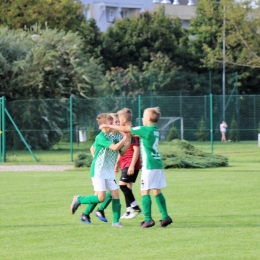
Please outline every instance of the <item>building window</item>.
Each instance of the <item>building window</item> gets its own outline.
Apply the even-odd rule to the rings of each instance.
[[[116,10],[113,8],[106,8],[107,23],[108,22],[113,23],[115,20],[116,14]]]
[[[90,15],[90,10],[91,9],[88,8],[84,9],[83,13],[85,17],[86,20],[89,20],[91,18]]]

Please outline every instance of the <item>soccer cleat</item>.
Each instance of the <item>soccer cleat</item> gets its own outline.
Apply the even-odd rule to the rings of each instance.
[[[130,212],[128,216],[124,217],[127,219],[135,218],[137,216],[142,212],[139,208],[138,210],[134,210]]]
[[[141,227],[142,228],[147,228],[151,227],[155,225],[155,221],[153,220],[149,220],[151,221],[145,221],[141,222],[140,228]]]
[[[130,212],[125,212],[120,218],[120,219],[124,219],[128,217],[130,214]]]
[[[78,201],[79,195],[74,195],[70,208],[70,213],[73,214],[74,214],[80,205],[81,205]]]
[[[98,210],[95,212],[95,216],[99,218],[101,221],[106,222],[107,222],[107,218],[106,218],[103,210]]]
[[[123,226],[121,222],[115,222],[117,223],[112,223],[112,227],[121,227],[119,228],[123,227]]]
[[[90,216],[83,213],[82,214],[80,218],[79,218],[83,223],[87,224],[91,224]]]
[[[161,227],[165,227],[172,223],[173,222],[171,218],[171,217],[168,216],[166,219],[162,220],[160,220],[160,225]]]

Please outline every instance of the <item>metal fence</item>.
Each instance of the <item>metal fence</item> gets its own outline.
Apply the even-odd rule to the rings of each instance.
[[[44,150],[45,151],[51,150],[60,143],[67,143],[68,157],[68,161],[72,159],[71,153],[74,145],[88,138],[91,138],[99,132],[96,120],[97,115],[104,112],[116,112],[123,107],[127,107],[132,110],[134,117],[133,124],[137,125],[141,123],[142,111],[148,107],[160,106],[162,117],[161,127],[168,123],[167,128],[164,128],[163,136],[166,138],[170,128],[173,126],[177,129],[180,139],[182,135],[186,141],[195,141],[198,139],[196,134],[200,131],[205,131],[204,140],[209,142],[211,137],[213,141],[220,141],[221,136],[219,130],[219,126],[222,120],[223,113],[222,108],[223,97],[221,95],[187,96],[143,96],[139,95],[132,97],[123,97],[80,99],[76,98],[64,99],[53,99],[25,100],[9,102],[4,101],[4,96],[0,100],[0,162],[5,161],[5,154],[9,151],[29,150],[34,151]],[[260,126],[260,95],[226,95],[225,116],[225,120],[228,125],[227,138],[230,139],[231,132],[236,135],[237,141],[256,140]],[[178,118],[174,121],[169,123],[169,118]],[[206,129],[199,129],[203,123]]]

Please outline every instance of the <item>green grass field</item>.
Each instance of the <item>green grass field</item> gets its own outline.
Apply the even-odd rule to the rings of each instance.
[[[69,213],[69,207],[74,194],[88,195],[93,192],[88,169],[78,169],[62,172],[0,172],[1,193],[0,216],[0,255],[2,260],[69,259],[97,259],[114,260],[125,259],[129,260],[144,259],[226,259],[260,259],[260,149],[255,142],[242,142],[238,143],[217,143],[214,147],[215,153],[225,154],[229,159],[229,167],[205,169],[174,169],[166,170],[167,180],[167,188],[163,190],[168,206],[169,213],[175,222],[166,228],[159,228],[160,215],[153,198],[153,217],[157,225],[148,229],[140,229],[139,225],[143,218],[139,216],[133,220],[123,220],[124,228],[112,228],[110,223],[103,223],[92,214],[92,225],[85,225],[78,219],[85,206],[80,207],[74,216]],[[209,143],[195,143],[196,147],[210,151]],[[137,200],[141,201],[138,180],[134,188]],[[112,220],[111,205],[106,210],[107,219]],[[122,212],[125,208],[123,198],[121,195]],[[163,143],[160,149],[167,149],[167,143]]]

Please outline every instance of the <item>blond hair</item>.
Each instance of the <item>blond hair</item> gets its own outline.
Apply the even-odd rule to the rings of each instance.
[[[159,121],[161,115],[160,108],[158,107],[151,107],[153,108],[148,108],[143,111],[145,112],[147,111],[149,113],[150,119],[151,122],[156,123]]]
[[[117,117],[118,119],[118,114],[116,113],[109,113],[109,114],[113,119],[113,120]]]
[[[119,117],[123,117],[129,122],[133,121],[132,120],[132,112],[131,110],[127,108],[122,108],[124,109],[119,110],[117,113]]]
[[[110,114],[106,113],[101,113],[103,114],[99,114],[96,119],[98,123],[98,125],[105,124],[106,124],[108,120],[111,120],[112,122],[113,118]]]

